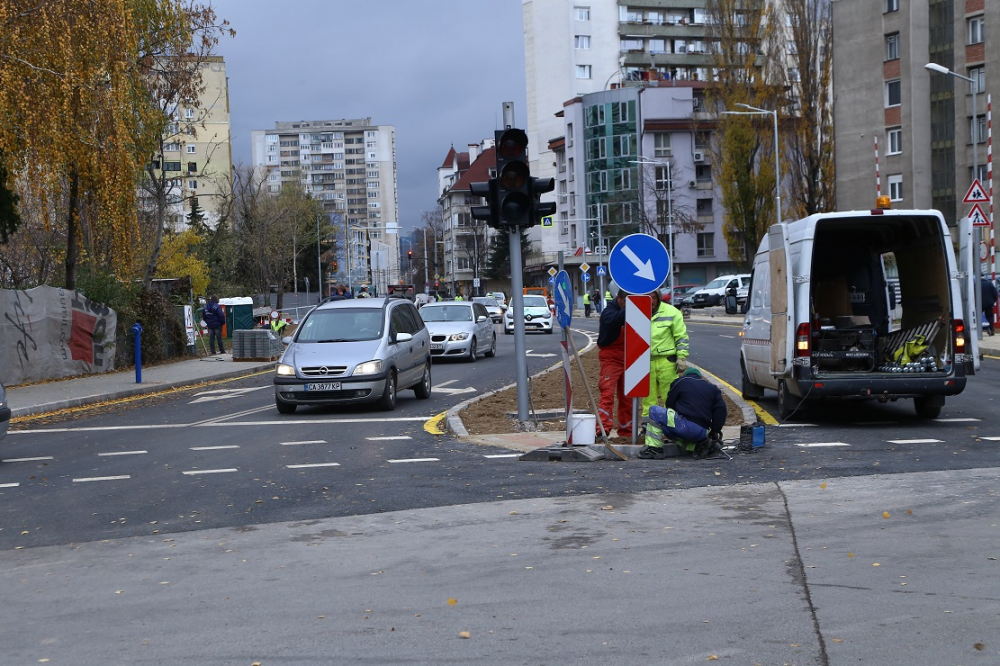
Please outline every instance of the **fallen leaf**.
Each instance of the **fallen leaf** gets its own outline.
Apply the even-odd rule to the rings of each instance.
[[[890,513],[887,511],[886,511],[882,513],[883,517],[883,518],[887,519],[890,517]]]
[[[466,639],[472,638],[471,637],[471,635],[469,631],[463,631],[459,633],[459,638]]]
[[[21,532],[21,535],[28,535],[29,533],[30,532],[26,530]]]
[[[973,648],[978,651],[981,651],[985,649],[985,645],[982,643],[977,642],[973,644]]]
[[[509,515],[517,515],[517,511],[511,511],[510,510]]]
[[[825,489],[827,487],[827,483],[823,482],[820,486],[821,489]]]
[[[457,604],[457,599],[453,598],[449,598],[447,601],[448,605],[449,605],[453,606]]]
[[[116,589],[115,594],[119,595],[123,593],[123,590],[117,590]]]
[[[907,514],[910,515],[912,515],[912,510],[907,510]]]
[[[855,555],[851,552],[849,552],[848,555],[849,558],[853,558],[854,556]]]
[[[327,617],[324,615],[320,615],[316,617],[319,619],[324,619]]]
[[[874,562],[872,566],[877,567],[881,566],[880,565],[880,563],[876,562],[875,564]]]
[[[603,507],[602,506],[601,510],[608,511],[614,510],[614,508],[612,505],[608,505]]]
[[[705,659],[708,661],[714,661],[719,659],[717,655],[711,655]]]
[[[832,642],[837,643],[845,642],[844,641],[845,639],[832,638]]]

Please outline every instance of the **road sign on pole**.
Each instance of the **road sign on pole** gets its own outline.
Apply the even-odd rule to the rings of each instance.
[[[990,202],[989,195],[977,177],[970,187],[967,193],[963,199],[963,203],[986,203]]]
[[[589,263],[583,262],[580,266],[580,270],[585,273],[589,271],[590,267]]]
[[[585,282],[589,282],[591,278],[589,274],[590,273],[584,273],[581,275],[581,279]]]
[[[609,258],[608,266],[612,279],[620,288],[631,294],[648,294],[660,287],[669,276],[670,260],[667,250],[659,240],[647,234],[633,234],[623,238],[614,245]]]
[[[597,271],[596,271],[598,276],[604,276],[606,275],[606,271],[605,266],[601,265],[597,267]]]
[[[985,214],[980,205],[977,202],[973,207],[968,216],[972,221],[973,227],[985,227],[990,226],[989,218]]]
[[[650,360],[651,316],[651,299],[647,296],[628,296],[626,304],[625,333],[625,353],[624,388],[625,396],[631,398],[644,398],[649,394],[650,384]]]
[[[569,277],[566,270],[558,272],[554,279],[554,300],[557,320],[560,326],[565,329],[571,325],[572,317],[572,291]]]

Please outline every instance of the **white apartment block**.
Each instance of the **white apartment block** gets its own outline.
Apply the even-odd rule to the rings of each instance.
[[[276,122],[274,129],[251,131],[253,167],[269,170],[268,187],[271,192],[279,192],[284,184],[294,182],[322,203],[332,223],[345,237],[340,243],[339,270],[334,279],[346,282],[353,287],[373,285],[379,294],[384,294],[386,285],[399,280],[398,204],[394,125],[372,125],[371,118],[331,120]]]

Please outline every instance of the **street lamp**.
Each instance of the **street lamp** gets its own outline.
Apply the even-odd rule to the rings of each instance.
[[[749,110],[741,112],[735,111],[722,111],[721,115],[769,115],[773,116],[774,128],[774,142],[776,189],[777,223],[781,224],[782,220],[781,200],[780,193],[781,185],[779,155],[778,124],[778,115],[776,110],[768,110],[755,107],[742,103],[735,104]]]
[[[631,161],[631,163],[643,165],[661,165],[666,166],[667,174],[667,194],[668,246],[668,255],[670,260],[669,273],[669,292],[672,304],[674,289],[674,268],[675,270],[673,235],[672,198],[672,169],[670,161],[655,160],[644,158],[640,158],[640,160]]]

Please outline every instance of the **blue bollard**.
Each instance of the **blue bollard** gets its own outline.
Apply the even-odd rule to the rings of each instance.
[[[135,351],[135,368],[136,384],[142,384],[141,366],[141,336],[143,329],[140,323],[136,322],[133,326],[131,330],[134,337]]]

